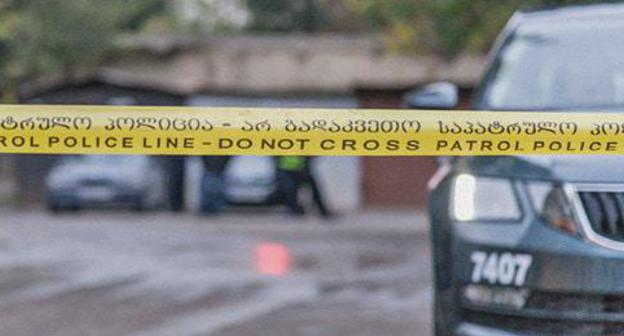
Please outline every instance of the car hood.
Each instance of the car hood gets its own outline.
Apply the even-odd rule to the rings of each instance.
[[[527,156],[497,156],[469,157],[458,159],[455,167],[461,172],[518,178],[583,183],[624,183],[624,156],[576,155],[529,155]],[[624,113],[624,107],[605,107],[574,107],[555,109],[548,108],[538,109],[540,111],[548,111],[552,112],[563,111],[570,113]],[[484,109],[479,107],[475,109]]]
[[[624,156],[523,156],[475,157],[459,159],[456,165],[457,169],[463,172],[485,175],[528,179],[547,180],[582,183],[624,183]]]

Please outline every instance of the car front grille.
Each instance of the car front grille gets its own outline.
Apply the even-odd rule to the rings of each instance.
[[[557,315],[562,316],[568,315],[573,316],[580,314],[594,314],[593,319],[600,320],[604,318],[610,320],[618,320],[622,319],[622,323],[624,323],[624,296],[618,295],[601,295],[585,294],[563,293],[540,291],[533,291],[526,302],[525,309],[536,311],[549,312],[556,312],[553,316]]]
[[[587,219],[592,230],[596,233],[607,238],[618,241],[624,241],[624,191],[579,191],[578,195]]]
[[[87,179],[84,179],[80,181],[80,185],[88,187],[92,187],[109,186],[112,184],[110,180],[104,179],[91,178]]]
[[[470,311],[465,313],[464,317],[467,322],[497,329],[503,328],[507,332],[519,333],[525,335],[561,335],[572,336],[581,335],[585,336],[589,335],[594,336],[609,336],[624,335],[624,323],[616,322],[591,322],[549,319],[540,319],[515,316],[508,316],[492,313],[485,313]]]
[[[618,295],[584,294],[541,291],[533,290],[530,295],[525,305],[520,308],[507,308],[496,306],[478,306],[472,305],[467,302],[462,302],[464,319],[468,322],[494,328],[502,328],[507,331],[525,334],[552,335],[624,335],[624,296]]]

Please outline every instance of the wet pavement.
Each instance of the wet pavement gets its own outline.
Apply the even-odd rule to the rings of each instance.
[[[128,335],[223,336],[270,335],[274,336],[323,335],[359,336],[394,335],[429,335],[431,295],[429,248],[425,219],[417,213],[367,213],[343,217],[329,223],[312,218],[298,219],[267,213],[235,213],[216,218],[199,218],[189,215],[115,213],[111,212],[83,212],[53,216],[38,212],[22,213],[4,211],[0,225],[0,335],[25,336],[113,336]]]

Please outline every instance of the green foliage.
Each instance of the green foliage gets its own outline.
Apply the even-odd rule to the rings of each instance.
[[[5,96],[12,96],[18,83],[26,79],[54,73],[69,76],[77,69],[98,63],[112,49],[114,41],[119,34],[138,30],[149,19],[164,12],[167,5],[166,0],[48,0],[7,0],[0,5],[0,71],[2,90]]]
[[[473,52],[483,52],[487,50],[498,33],[516,9],[523,8],[613,2],[621,1],[569,0],[504,0],[500,1],[488,0],[345,0],[353,11],[357,15],[367,23],[371,30],[382,33],[391,49],[403,52],[428,53],[432,52],[447,57],[453,57],[464,51]]]
[[[434,53],[451,58],[463,52],[483,52],[488,49],[495,36],[515,10],[522,7],[578,4],[599,2],[594,0],[341,0],[238,0],[247,8],[252,18],[247,30],[258,32],[315,32],[331,30],[358,32],[363,30],[380,32],[391,49],[399,52]],[[78,69],[98,64],[114,49],[114,40],[121,34],[147,30],[153,32],[189,31],[176,18],[174,6],[182,4],[189,5],[191,0],[0,0],[0,89],[6,100],[14,100],[17,84],[44,75],[55,74],[70,76]],[[204,25],[203,16],[215,12],[215,2],[194,1],[202,11],[193,24]],[[213,30],[220,27],[213,24]]]
[[[249,30],[263,32],[315,32],[320,30],[328,23],[327,18],[321,4],[318,0],[245,0],[245,4],[252,16],[252,21],[248,28]]]

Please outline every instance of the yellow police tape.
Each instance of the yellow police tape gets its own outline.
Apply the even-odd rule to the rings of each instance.
[[[378,110],[284,109],[163,107],[78,106],[0,105],[0,153],[98,154],[211,155],[305,155],[352,156],[495,155],[558,154],[624,154],[624,114],[610,113],[558,113],[524,112]]]

